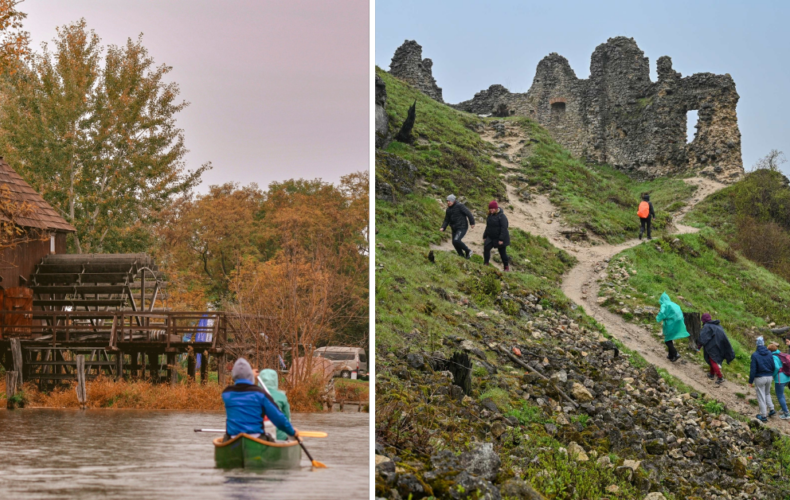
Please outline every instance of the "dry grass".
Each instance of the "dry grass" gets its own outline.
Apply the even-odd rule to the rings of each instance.
[[[148,381],[117,381],[102,377],[87,382],[88,408],[198,410],[224,410],[221,394],[224,388],[213,382],[204,385],[196,383],[171,386],[167,384],[153,384]],[[48,393],[40,391],[33,383],[25,384],[24,394],[27,408],[80,408],[76,395],[75,384],[64,385]],[[288,390],[288,394],[292,412],[317,412],[323,409],[319,400],[322,390],[321,384],[311,384],[305,387]],[[6,407],[5,394],[0,393],[0,409]]]
[[[321,397],[325,389],[325,385],[322,379],[318,377],[309,377],[308,380],[296,387],[285,387],[291,410],[291,412],[319,412],[323,411],[323,405],[321,401]]]
[[[369,382],[357,380],[341,379],[337,379],[335,383],[336,400],[341,401],[369,401]]]

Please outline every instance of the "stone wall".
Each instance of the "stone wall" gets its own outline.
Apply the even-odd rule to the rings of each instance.
[[[649,61],[632,38],[616,37],[598,46],[591,57],[590,79],[578,79],[565,58],[555,53],[546,56],[538,65],[532,85],[527,94],[512,93],[500,85],[494,85],[454,107],[478,114],[492,114],[504,104],[509,113],[533,118],[550,131],[553,137],[574,154],[590,162],[606,163],[621,169],[641,172],[652,177],[694,169],[725,182],[736,181],[743,173],[740,133],[737,122],[736,106],[739,99],[732,76],[700,73],[685,78],[672,69],[671,59],[665,55],[657,60],[658,82],[651,82],[649,74]],[[698,123],[695,139],[687,144],[687,113],[698,109]]]
[[[385,148],[389,142],[389,120],[386,111],[386,106],[387,96],[386,85],[380,76],[376,75],[375,80],[375,144],[376,148]]]
[[[422,47],[414,41],[407,40],[397,49],[391,61],[390,68],[390,74],[407,82],[425,94],[437,101],[443,103],[442,94],[442,89],[438,87],[435,80],[432,75],[432,63],[431,59],[422,59]]]

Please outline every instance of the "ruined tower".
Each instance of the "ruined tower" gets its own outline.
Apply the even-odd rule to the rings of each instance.
[[[407,82],[425,94],[437,101],[443,103],[442,94],[442,89],[438,87],[435,80],[432,75],[432,62],[430,58],[422,59],[422,47],[414,41],[407,40],[397,49],[391,61],[390,68],[390,74]]]
[[[685,77],[672,69],[671,59],[665,55],[657,60],[658,82],[650,81],[648,59],[632,38],[615,37],[598,46],[592,54],[589,79],[579,79],[565,58],[553,52],[539,62],[532,85],[526,93],[512,93],[499,84],[476,94],[473,99],[454,105],[458,109],[479,114],[508,113],[532,118],[548,130],[556,140],[574,154],[590,162],[609,164],[620,169],[642,173],[654,177],[683,172],[692,169],[725,182],[733,182],[743,174],[740,134],[737,121],[736,107],[739,97],[731,76],[700,73]],[[441,102],[441,92],[430,74],[430,64],[419,66],[422,48],[414,42],[406,42],[393,57],[393,68],[398,59],[398,69],[393,74],[410,82],[426,94]],[[687,113],[698,109],[698,122],[695,138],[687,143]]]

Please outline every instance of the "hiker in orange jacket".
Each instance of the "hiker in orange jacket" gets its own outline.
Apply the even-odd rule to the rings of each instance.
[[[639,238],[641,241],[643,233],[646,231],[648,240],[652,239],[651,231],[652,219],[655,218],[655,212],[652,204],[650,201],[649,193],[642,196],[642,201],[639,206],[637,214],[640,219],[640,225]]]

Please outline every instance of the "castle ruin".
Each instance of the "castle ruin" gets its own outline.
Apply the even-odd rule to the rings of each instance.
[[[615,37],[598,46],[592,54],[589,79],[579,79],[565,58],[555,53],[546,56],[538,65],[531,88],[525,93],[512,93],[499,84],[476,94],[473,99],[454,105],[457,109],[483,115],[517,115],[532,118],[548,130],[556,140],[575,155],[590,163],[605,163],[620,169],[642,173],[652,177],[695,170],[724,182],[733,182],[743,175],[740,132],[737,124],[736,106],[739,99],[732,76],[700,73],[685,77],[672,69],[671,59],[665,55],[657,60],[658,82],[650,81],[648,59],[632,38]],[[392,74],[411,82],[423,92],[441,102],[441,93],[424,62],[416,69],[415,63],[421,56],[421,47],[412,41],[404,44],[395,54]],[[693,140],[687,143],[687,111],[698,110],[697,130]],[[405,51],[409,58],[398,58]],[[439,90],[438,100],[433,89]]]

